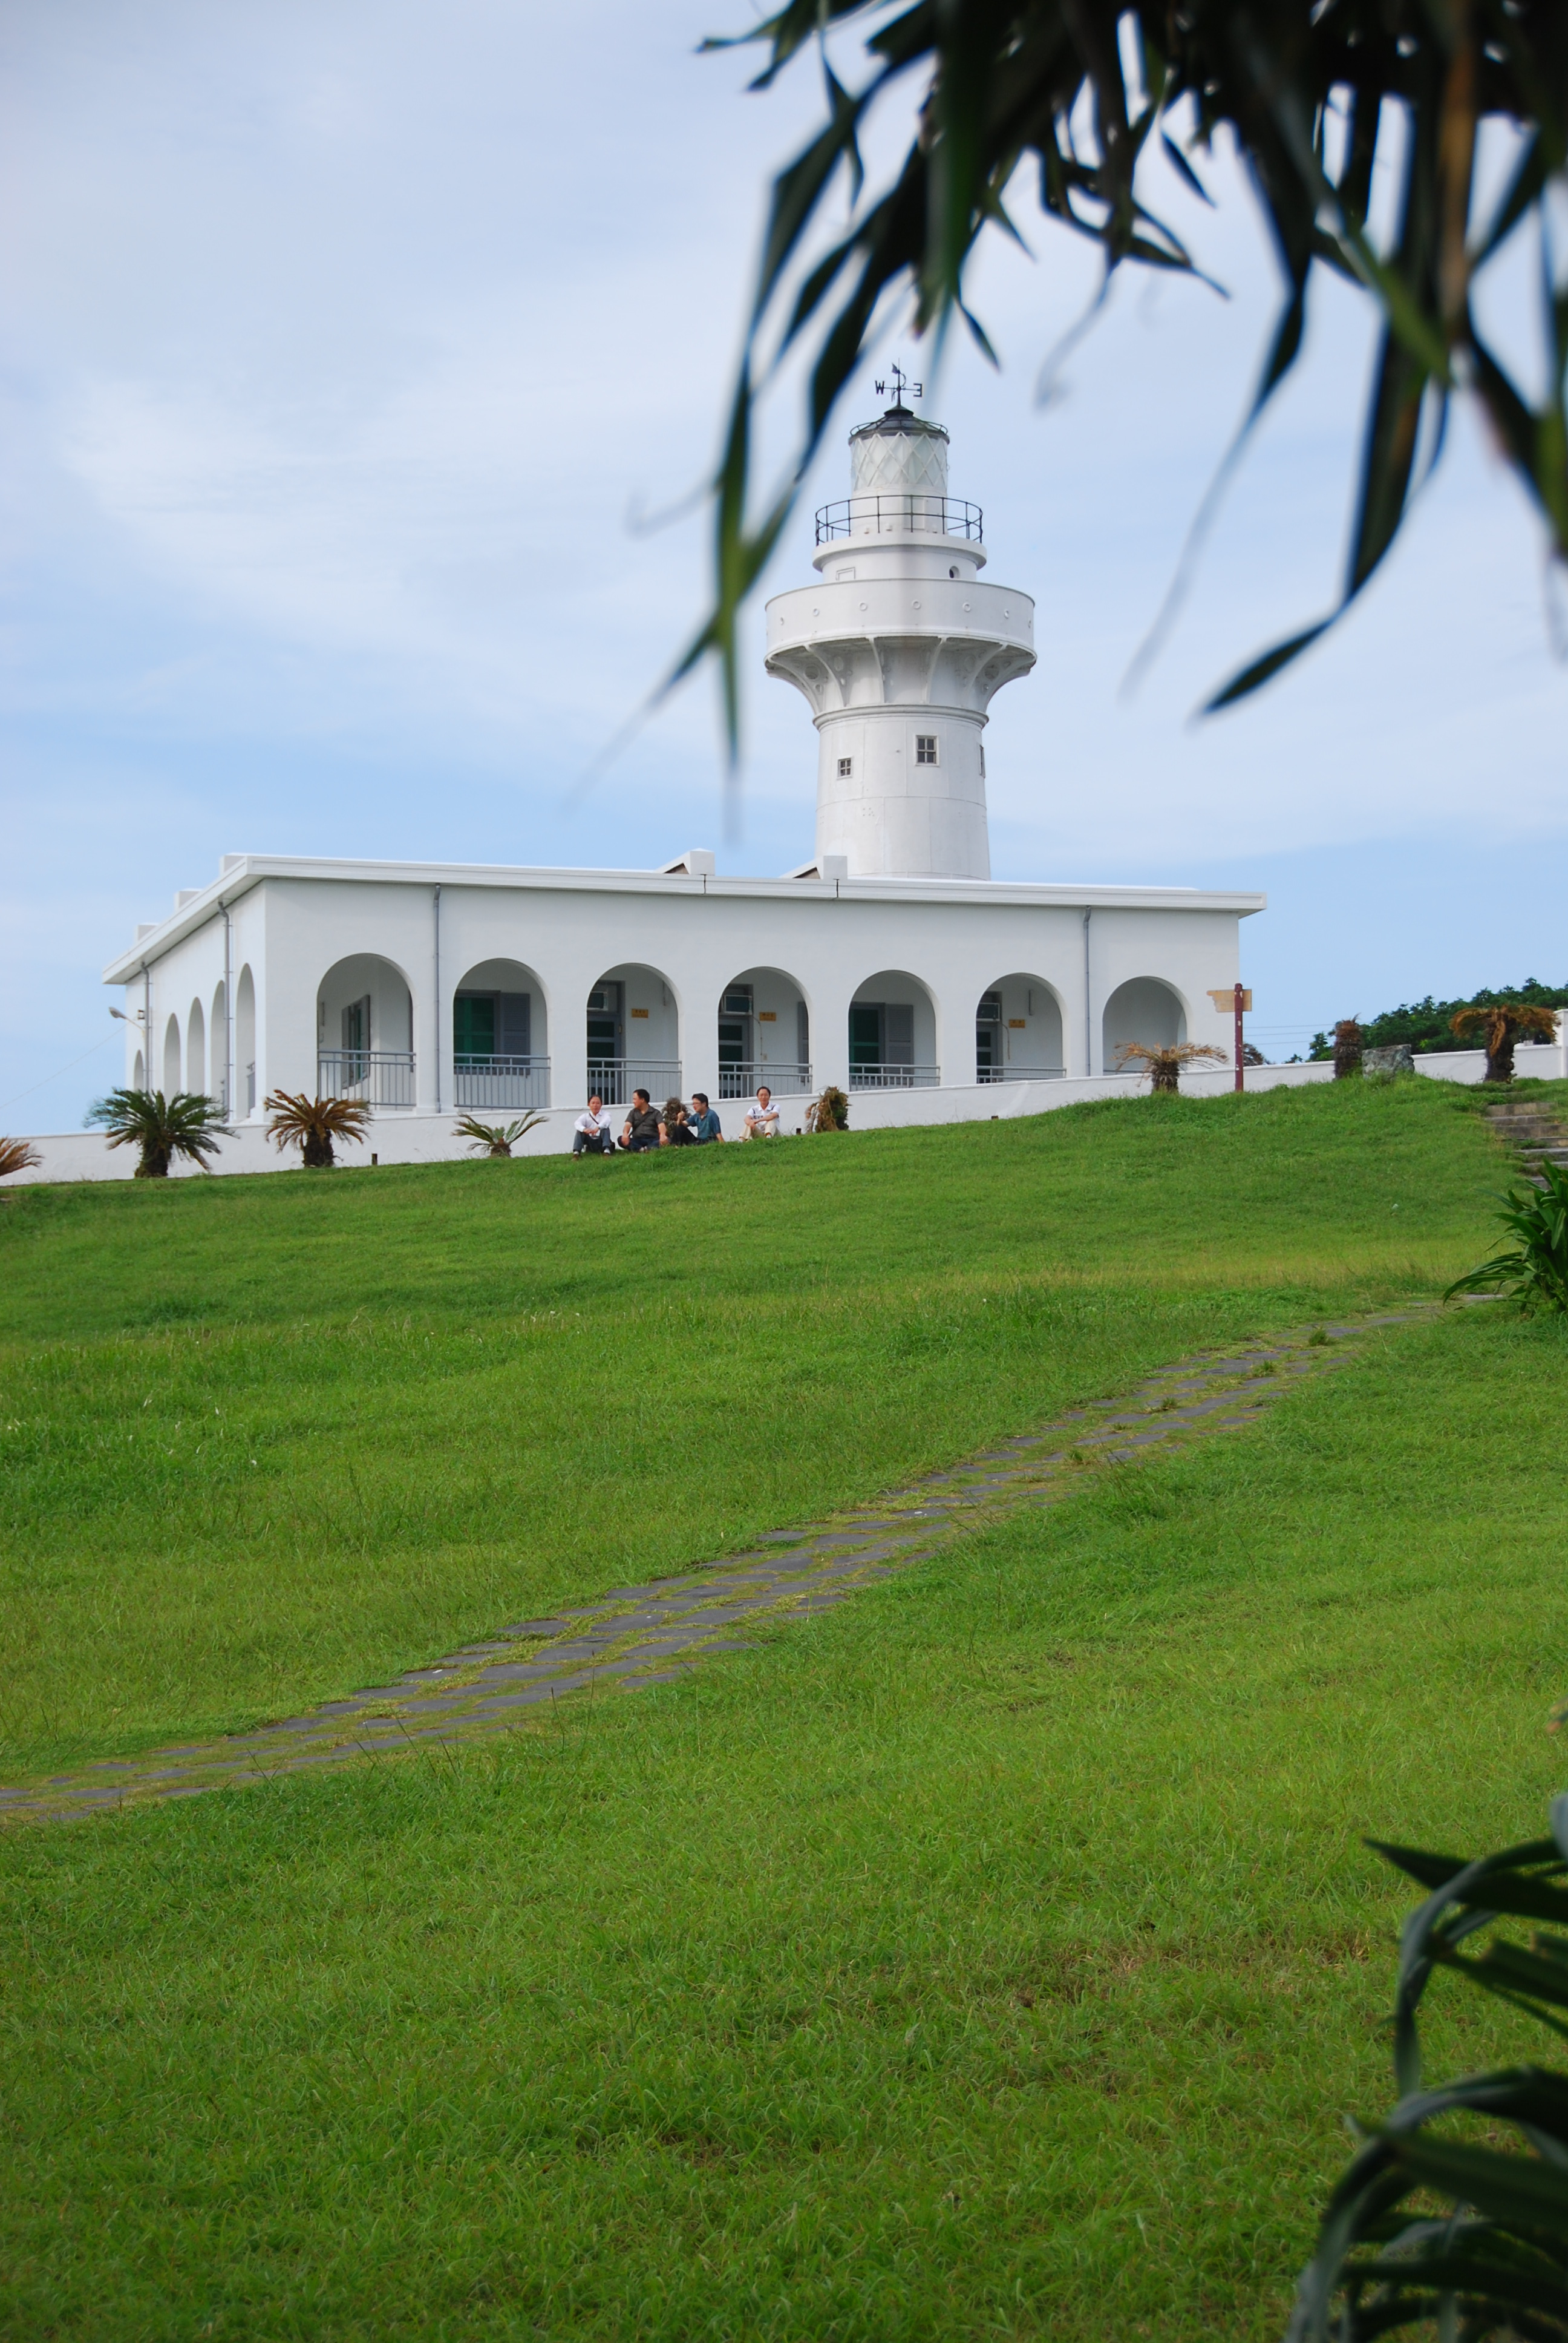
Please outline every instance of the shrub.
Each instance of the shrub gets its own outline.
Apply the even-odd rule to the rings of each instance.
[[[1568,1310],[1568,1169],[1546,1160],[1539,1165],[1543,1187],[1509,1191],[1498,1218],[1516,1241],[1513,1246],[1454,1282],[1445,1292],[1444,1301],[1461,1293],[1492,1291],[1511,1293],[1527,1312],[1540,1308],[1559,1312]]]
[[[841,1089],[829,1084],[807,1109],[804,1119],[804,1130],[812,1132],[843,1131],[849,1129],[849,1100]]]

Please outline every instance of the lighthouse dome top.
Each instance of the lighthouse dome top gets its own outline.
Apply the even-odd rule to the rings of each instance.
[[[899,402],[877,419],[859,427],[850,434],[851,496],[915,493],[946,498],[948,484],[948,433],[943,427],[916,415]]]

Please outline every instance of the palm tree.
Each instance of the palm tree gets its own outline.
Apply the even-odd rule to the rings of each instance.
[[[461,1115],[454,1128],[454,1135],[469,1141],[475,1151],[484,1153],[491,1158],[510,1158],[513,1145],[530,1131],[547,1120],[543,1113],[532,1112],[501,1125],[486,1125],[470,1114]]]
[[[1352,1077],[1362,1072],[1364,1035],[1361,1023],[1356,1019],[1344,1019],[1336,1022],[1333,1031],[1333,1067],[1335,1081]]]
[[[1202,1058],[1225,1062],[1226,1053],[1217,1046],[1185,1043],[1148,1045],[1134,1042],[1121,1046],[1116,1056],[1118,1071],[1139,1061],[1150,1076],[1152,1092],[1177,1093],[1181,1068]]]
[[[114,1090],[88,1111],[86,1125],[103,1127],[110,1148],[135,1144],[141,1151],[135,1178],[167,1178],[173,1160],[181,1157],[208,1170],[207,1157],[218,1153],[220,1141],[235,1134],[221,1120],[221,1111],[211,1098],[198,1093],[176,1093],[166,1099],[163,1092],[132,1088]]]
[[[1482,1035],[1486,1055],[1484,1079],[1487,1083],[1510,1083],[1514,1078],[1513,1054],[1516,1042],[1522,1039],[1554,1040],[1557,1032],[1557,1013],[1550,1009],[1518,1003],[1496,1003],[1461,1010],[1451,1021],[1451,1029],[1458,1039],[1477,1031]]]
[[[266,1130],[280,1151],[292,1145],[299,1147],[305,1168],[330,1168],[335,1162],[334,1141],[360,1144],[371,1121],[370,1106],[361,1101],[290,1094],[278,1091],[269,1093],[263,1103],[270,1118]]]
[[[43,1159],[27,1141],[0,1136],[0,1177],[6,1177],[22,1170],[40,1166]]]

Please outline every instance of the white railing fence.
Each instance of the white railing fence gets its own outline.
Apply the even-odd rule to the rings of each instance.
[[[635,1089],[645,1088],[657,1107],[681,1091],[681,1067],[679,1062],[626,1057],[622,1059],[589,1059],[587,1071],[588,1094],[598,1094],[606,1105],[628,1105]]]
[[[412,1109],[416,1103],[414,1053],[346,1050],[318,1051],[317,1095],[356,1101],[378,1109]]]
[[[849,1075],[850,1090],[887,1090],[939,1087],[941,1071],[936,1066],[863,1062],[851,1065]]]
[[[759,1084],[765,1084],[780,1095],[809,1091],[811,1088],[811,1069],[809,1063],[792,1061],[743,1062],[720,1065],[719,1077],[720,1100],[731,1101],[754,1098]]]
[[[455,1105],[459,1109],[470,1111],[477,1108],[545,1110],[550,1105],[549,1060],[548,1056],[468,1056],[456,1058],[453,1071]]]

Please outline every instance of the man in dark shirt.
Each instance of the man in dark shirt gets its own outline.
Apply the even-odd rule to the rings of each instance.
[[[693,1092],[688,1126],[695,1141],[699,1144],[722,1141],[723,1137],[719,1117],[711,1111],[707,1093]]]
[[[646,1088],[634,1090],[632,1105],[621,1135],[620,1145],[627,1151],[645,1151],[660,1146],[660,1117],[651,1107],[649,1094]]]

